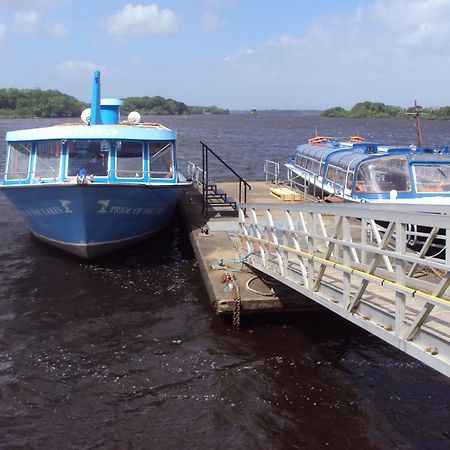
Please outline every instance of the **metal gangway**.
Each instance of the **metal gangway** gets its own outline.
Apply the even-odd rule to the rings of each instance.
[[[450,250],[450,206],[435,206],[311,203],[275,204],[247,203],[239,205],[240,246],[249,265],[285,284],[422,362],[450,377]]]

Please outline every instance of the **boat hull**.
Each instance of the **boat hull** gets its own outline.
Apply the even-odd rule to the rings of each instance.
[[[13,186],[3,187],[2,191],[23,215],[33,235],[43,241],[81,257],[92,258],[121,248],[146,238],[162,229],[170,219],[174,211],[179,195],[183,188],[182,184],[163,185],[101,184],[93,184]]]

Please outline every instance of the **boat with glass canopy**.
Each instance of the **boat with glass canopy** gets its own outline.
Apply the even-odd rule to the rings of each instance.
[[[359,135],[343,140],[326,137],[317,137],[310,139],[308,143],[299,146],[293,159],[285,164],[288,170],[288,178],[294,183],[307,186],[312,195],[323,197],[333,197],[352,202],[433,204],[450,204],[450,156],[448,146],[435,149],[416,146],[405,147],[366,142]]]
[[[94,257],[125,246],[154,234],[165,226],[173,213],[180,193],[190,182],[178,171],[176,153],[176,133],[163,125],[156,123],[142,123],[138,112],[132,112],[125,121],[120,122],[120,107],[123,101],[116,99],[100,99],[100,72],[95,72],[91,108],[83,111],[81,123],[62,124],[50,127],[13,131],[6,133],[7,155],[1,190],[22,214],[33,234],[41,240],[72,253],[86,258]]]

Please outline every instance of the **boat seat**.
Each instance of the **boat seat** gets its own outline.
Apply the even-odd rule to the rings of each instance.
[[[441,184],[433,183],[419,183],[417,187],[418,192],[444,192],[444,188]]]

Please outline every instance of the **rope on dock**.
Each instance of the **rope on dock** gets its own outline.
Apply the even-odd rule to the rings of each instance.
[[[227,258],[221,257],[217,258],[216,263],[212,265],[211,264],[211,269],[218,270],[225,270],[233,272],[241,272],[243,268],[244,263],[245,264],[252,253],[248,253],[248,254],[244,256],[237,260],[232,260]],[[233,268],[226,264],[225,263],[236,265],[240,264],[241,266],[239,269]]]
[[[270,292],[269,293],[265,293],[257,290],[250,287],[250,283],[255,280],[258,279],[262,279],[264,278],[258,275],[249,279],[246,283],[246,287],[249,291],[259,295],[261,296],[265,296],[269,297],[274,296],[276,295],[274,289],[272,288],[270,288]]]

